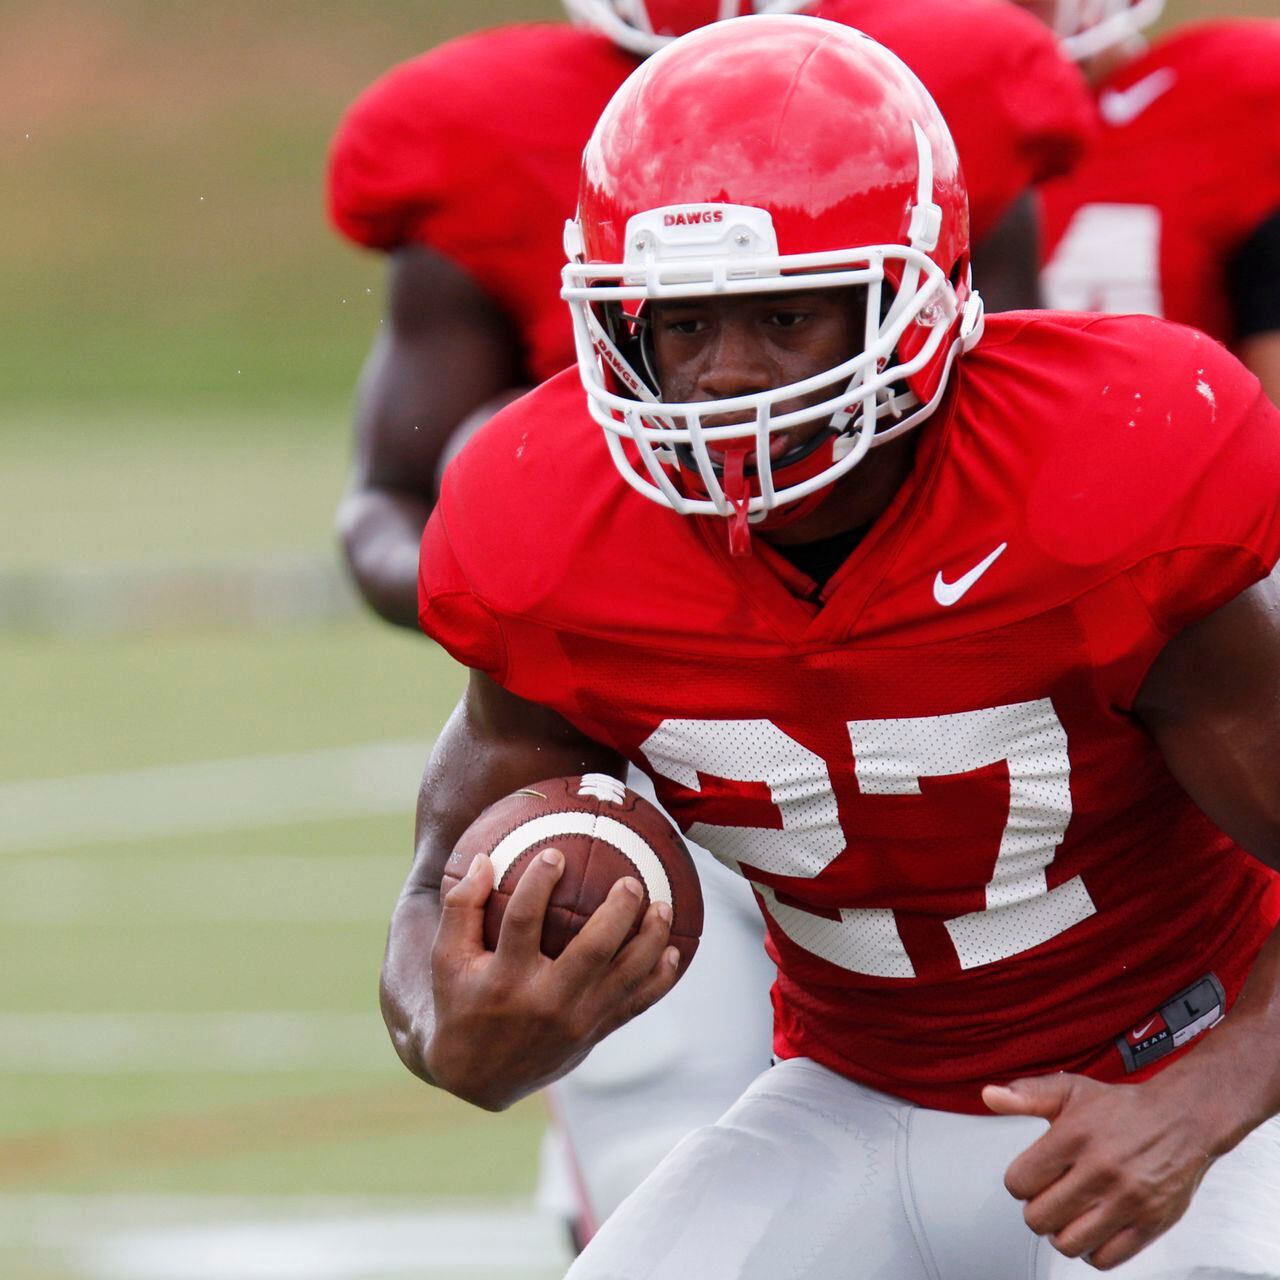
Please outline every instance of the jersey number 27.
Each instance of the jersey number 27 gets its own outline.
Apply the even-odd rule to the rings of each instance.
[[[869,795],[919,795],[921,778],[959,775],[1007,761],[1010,807],[985,893],[985,908],[945,921],[963,970],[992,963],[1035,947],[1093,915],[1096,909],[1079,875],[1049,890],[1046,875],[1072,815],[1067,736],[1048,698],[1035,701],[939,716],[849,721],[847,727],[859,791]],[[655,773],[693,792],[703,789],[699,775],[766,785],[782,819],[780,829],[693,823],[687,835],[750,879],[753,870],[805,880],[818,876],[845,850],[847,843],[826,762],[768,720],[667,720],[641,746]],[[797,945],[841,968],[869,976],[910,979],[916,972],[891,908],[841,908],[838,921],[781,901],[772,887],[752,881],[774,923]]]

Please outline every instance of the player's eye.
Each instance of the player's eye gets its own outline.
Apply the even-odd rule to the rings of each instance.
[[[780,328],[794,328],[804,323],[809,317],[810,313],[802,310],[791,309],[771,312],[766,320],[769,325]]]
[[[662,322],[662,328],[668,332],[681,335],[691,335],[701,332],[707,327],[705,319],[696,315],[666,317]]]

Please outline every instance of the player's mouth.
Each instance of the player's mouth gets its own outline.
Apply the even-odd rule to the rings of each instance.
[[[771,464],[777,462],[808,441],[816,432],[799,429],[771,433],[768,452]],[[747,442],[743,441],[728,442],[707,442],[708,455],[716,468],[722,468],[727,454],[732,450],[740,449]],[[753,442],[745,448],[745,466],[754,470],[757,452]],[[707,421],[704,426],[732,425],[726,421],[716,422]]]
[[[773,470],[781,460],[807,456],[821,439],[830,434],[830,425],[820,422],[808,422],[783,430],[770,432],[768,453]],[[755,431],[736,440],[707,441],[707,449],[712,463],[718,470],[723,469],[726,455],[743,449],[745,466],[748,471],[756,470]],[[703,429],[730,426],[754,428],[757,416],[750,409],[709,415],[700,422]],[[804,409],[822,400],[825,392],[819,391],[807,397],[794,397],[772,407],[772,414],[778,417]]]
[[[741,450],[745,444],[745,462],[748,467],[755,467],[756,452],[754,435],[733,441],[708,441],[707,447],[710,458],[717,467],[721,467],[728,452]],[[786,431],[770,433],[769,459],[774,463],[793,449],[803,439],[803,430],[792,429]],[[714,415],[703,420],[702,427],[707,428],[731,426],[753,426],[756,420],[755,415],[750,413]]]
[[[769,451],[770,462],[775,462],[793,448],[793,442],[784,434],[771,437]],[[708,443],[708,453],[712,462],[718,467],[722,466],[729,450],[721,444],[712,444]],[[748,467],[754,467],[757,452],[754,446],[745,449],[745,462]]]

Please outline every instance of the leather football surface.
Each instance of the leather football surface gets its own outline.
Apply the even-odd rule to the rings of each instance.
[[[486,905],[484,929],[485,947],[495,949],[507,903],[525,869],[543,849],[558,848],[565,857],[565,868],[550,901],[541,940],[543,954],[558,956],[605,898],[616,880],[628,875],[643,886],[643,907],[628,938],[632,937],[651,902],[666,901],[672,908],[670,943],[680,951],[682,975],[696,951],[703,924],[703,902],[696,869],[679,832],[660,809],[610,776],[590,774],[549,779],[526,786],[487,807],[460,838],[447,864],[441,890],[444,895],[465,875],[475,855],[486,853],[494,862],[495,886]]]

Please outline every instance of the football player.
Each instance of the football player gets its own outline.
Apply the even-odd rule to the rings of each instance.
[[[1080,60],[1096,90],[1101,133],[1089,157],[1073,173],[1044,187],[1044,232],[1049,256],[1042,280],[1048,305],[1069,309],[1147,313],[1194,325],[1229,344],[1262,381],[1274,402],[1280,403],[1280,20],[1220,21],[1186,26],[1148,46],[1139,31],[1159,14],[1163,0],[1035,0],[1034,6],[1060,32],[1065,49]]]
[[[650,906],[633,941],[638,886],[622,881],[559,959],[538,954],[543,911],[563,860],[546,852],[514,890],[495,952],[481,942],[492,868],[482,857],[443,903],[437,890],[455,839],[484,805],[539,775],[644,767],[680,826],[753,884],[777,964],[774,1066],[719,1121],[687,1138],[607,1222],[574,1267],[573,1277],[890,1277],[894,1280],[1067,1280],[1094,1266],[1141,1280],[1280,1275],[1274,1208],[1280,1188],[1280,944],[1272,867],[1280,865],[1280,511],[1280,417],[1250,373],[1208,336],[1155,318],[1025,312],[986,321],[970,280],[967,198],[955,147],[936,105],[899,59],[849,28],[806,18],[766,16],[711,26],[664,50],[627,79],[588,144],[565,278],[579,362],[494,418],[453,463],[423,540],[421,624],[473,672],[423,779],[415,866],[391,922],[383,1005],[398,1053],[423,1078],[490,1109],[543,1086],[672,985],[677,961],[661,906]]]
[[[643,58],[681,33],[753,7],[719,0],[573,0],[567,5],[581,25],[539,24],[500,28],[451,42],[393,70],[356,101],[334,138],[328,197],[334,222],[351,240],[390,253],[389,310],[362,377],[357,406],[355,464],[339,519],[351,569],[368,602],[392,623],[417,626],[417,551],[443,466],[473,429],[525,387],[574,362],[572,329],[558,291],[564,221],[573,211],[580,157],[593,124],[614,90]],[[589,1233],[683,1132],[721,1112],[768,1061],[771,964],[763,952],[758,914],[746,887],[706,858],[702,865],[710,914],[698,970],[670,1001],[604,1047],[557,1089],[556,1112],[577,1162],[579,1235]],[[986,275],[1003,306],[1035,301],[1038,254],[1028,227],[1026,188],[1074,161],[1092,124],[1092,107],[1084,81],[1040,23],[999,0],[917,0],[909,15],[893,0],[824,0],[829,16],[865,27],[903,53],[931,85],[953,118],[972,182],[974,234],[987,246]],[[796,0],[760,0],[759,11],[800,8]]]

